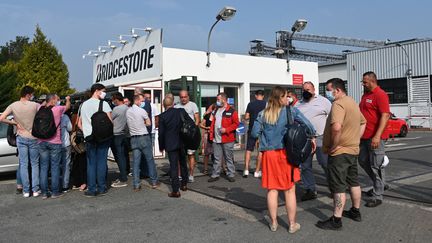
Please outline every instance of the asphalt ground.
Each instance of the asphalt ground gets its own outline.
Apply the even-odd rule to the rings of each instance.
[[[182,197],[178,199],[167,198],[167,194],[170,190],[168,177],[161,177],[162,185],[156,190],[145,187],[141,192],[133,193],[130,185],[125,188],[111,188],[106,196],[94,198],[85,198],[82,192],[73,191],[58,199],[25,198],[14,194],[14,180],[9,176],[0,176],[0,242],[118,242],[122,241],[143,242],[201,242],[205,241],[222,242],[327,242],[429,242],[432,235],[432,166],[432,148],[424,145],[432,143],[432,133],[409,133],[407,138],[396,139],[387,143],[392,151],[387,154],[391,161],[386,171],[391,190],[386,191],[383,205],[376,208],[361,208],[363,222],[359,223],[347,219],[343,219],[343,230],[339,232],[328,232],[314,227],[316,221],[326,218],[332,214],[332,201],[328,196],[328,192],[321,168],[314,162],[317,179],[318,199],[305,202],[298,202],[298,222],[302,225],[302,229],[294,235],[287,233],[287,223],[283,197],[280,198],[279,219],[280,229],[274,233],[270,232],[267,225],[265,190],[261,188],[259,178],[240,178],[243,165],[243,151],[235,151],[235,157],[238,173],[233,184],[222,178],[214,183],[207,183],[208,176],[200,175],[202,164],[197,166],[195,182],[189,185],[190,190],[182,193]],[[160,175],[167,171],[167,160],[157,160]],[[359,168],[361,181],[366,191],[370,181]],[[116,176],[116,163],[110,163],[109,179],[113,180]],[[297,187],[298,196],[302,194],[301,183]],[[351,206],[348,200],[346,208]]]

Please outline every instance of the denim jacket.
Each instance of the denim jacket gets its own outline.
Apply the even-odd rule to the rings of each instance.
[[[264,122],[263,111],[260,112],[255,122],[251,132],[251,136],[259,139],[259,150],[262,151],[282,149],[284,148],[284,143],[283,138],[286,132],[289,127],[287,119],[287,113],[286,108],[282,108],[280,112],[278,122],[274,125],[269,124]],[[291,107],[292,114],[295,122],[305,125],[310,135],[314,136],[316,132],[313,126],[307,118],[295,107]]]

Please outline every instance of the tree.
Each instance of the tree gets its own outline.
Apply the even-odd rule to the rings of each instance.
[[[19,95],[15,88],[18,82],[17,68],[17,64],[13,62],[8,62],[4,65],[0,67],[0,84],[1,82],[0,89],[0,111],[4,111],[9,104],[18,99]]]
[[[17,36],[15,40],[16,41],[13,41],[7,42],[5,46],[0,46],[0,65],[4,65],[9,61],[18,62],[22,58],[24,50],[29,44],[29,38],[25,36]]]
[[[20,90],[23,86],[28,85],[32,86],[35,90],[36,95],[51,93],[56,93],[60,95],[65,95],[76,92],[72,89],[70,89],[68,81],[69,77],[68,69],[66,65],[63,61],[62,56],[50,40],[47,40],[40,27],[37,24],[35,34],[33,39],[29,46],[25,47],[22,59],[20,61],[18,67],[18,78],[19,82],[17,86],[17,90]]]

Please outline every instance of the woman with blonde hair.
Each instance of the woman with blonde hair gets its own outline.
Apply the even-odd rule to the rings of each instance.
[[[267,204],[271,220],[269,226],[271,231],[276,231],[278,226],[277,219],[278,195],[279,191],[283,191],[285,195],[286,207],[289,223],[289,233],[294,233],[300,229],[300,224],[296,222],[296,204],[295,183],[300,180],[300,173],[299,168],[288,163],[286,151],[283,137],[289,128],[288,124],[287,115],[288,97],[287,90],[279,86],[275,86],[272,90],[266,107],[258,116],[252,129],[251,136],[259,138],[260,149],[263,153],[262,160],[262,186],[268,190],[267,195]],[[306,126],[312,140],[313,150],[315,147],[315,142],[313,138],[315,131],[312,125],[297,108],[288,106],[295,121]]]

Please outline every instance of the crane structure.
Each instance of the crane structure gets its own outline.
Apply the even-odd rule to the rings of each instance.
[[[307,34],[302,34],[296,33],[295,35],[291,32],[282,30],[276,32],[276,46],[272,46],[264,43],[264,40],[256,39],[249,42],[251,43],[249,54],[253,56],[274,56],[278,58],[287,58],[288,54],[290,59],[292,59],[322,62],[331,62],[345,60],[347,50],[342,53],[334,53],[316,50],[298,49],[292,45],[292,40],[317,43],[335,45],[347,46],[363,48],[374,48],[384,46],[390,44],[389,40],[384,41],[366,40],[351,38],[347,38],[327,36]]]

